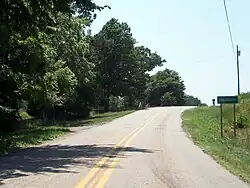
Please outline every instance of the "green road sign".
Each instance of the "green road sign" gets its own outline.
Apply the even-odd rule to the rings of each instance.
[[[238,96],[218,96],[217,99],[217,103],[220,104],[234,104],[238,103]]]

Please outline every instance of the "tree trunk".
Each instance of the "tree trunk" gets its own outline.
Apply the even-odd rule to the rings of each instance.
[[[128,99],[129,97],[128,102],[128,108],[132,108],[133,106],[133,99],[131,95],[129,95]]]
[[[55,105],[53,103],[52,108],[52,125],[55,125]]]
[[[104,111],[107,112],[109,111],[109,95],[106,95],[104,101]]]

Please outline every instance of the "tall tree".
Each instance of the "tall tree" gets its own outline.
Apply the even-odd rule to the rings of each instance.
[[[157,53],[152,53],[150,49],[142,46],[136,47],[135,46],[136,41],[132,36],[130,27],[125,23],[121,23],[116,19],[113,18],[105,24],[101,31],[96,35],[94,36],[93,43],[97,56],[96,66],[97,80],[101,90],[99,92],[104,96],[100,97],[104,99],[103,105],[105,106],[105,110],[108,110],[108,100],[110,95],[119,96],[128,96],[129,106],[132,106],[136,100],[142,101],[145,96],[143,95],[146,88],[146,84],[149,80],[149,76],[147,72],[150,71],[157,66],[161,66],[164,61]]]
[[[70,29],[76,32],[80,31],[74,28],[74,26],[80,27],[70,19],[77,13],[78,17],[82,17],[87,18],[89,22],[95,17],[94,12],[96,10],[100,10],[105,7],[98,6],[90,0],[18,0],[5,0],[0,2],[0,82],[1,86],[0,93],[0,104],[3,108],[0,109],[0,113],[2,113],[1,109],[13,109],[18,116],[17,112],[21,100],[29,96],[29,99],[36,98],[44,98],[43,89],[45,87],[44,76],[47,75],[46,70],[50,63],[54,64],[62,59],[68,67],[73,61],[69,61],[61,58],[53,57],[55,55],[60,55],[59,48],[55,49],[59,43],[58,40],[52,46],[47,43],[51,41],[55,32],[54,30],[56,27],[58,33],[64,33],[66,37],[66,29]],[[56,77],[59,78],[59,72],[67,78],[72,77],[71,73],[67,67],[61,68],[66,72],[58,71]],[[78,45],[75,46],[74,50],[78,50],[78,53],[83,52],[82,49],[85,44],[81,44],[78,40]],[[77,38],[78,34],[71,32],[73,40]],[[74,64],[75,70],[81,71]],[[86,63],[86,68],[90,64]],[[80,73],[75,75],[79,77]],[[73,65],[69,68],[73,69]],[[59,80],[62,80],[61,75]],[[62,43],[61,47],[65,45]]]
[[[184,83],[176,71],[166,69],[163,71],[161,71],[152,76],[150,81],[146,92],[147,94],[147,102],[152,106],[165,106],[180,105],[180,106],[185,104],[185,92],[184,94],[185,88]]]
[[[101,31],[96,35],[94,37],[93,44],[95,48],[98,59],[96,63],[97,82],[100,86],[103,100],[103,104],[106,112],[108,109],[108,101],[110,95],[118,96],[123,95],[127,92],[129,82],[128,81],[135,62],[134,63],[133,54],[135,40],[132,36],[131,31],[129,27],[126,23],[119,23],[118,20],[113,18],[105,24]]]
[[[147,83],[148,83],[150,79],[149,72],[151,71],[158,66],[162,66],[165,61],[166,63],[166,60],[161,58],[156,52],[152,53],[150,49],[146,47],[142,46],[139,46],[134,48],[134,57],[136,64],[134,65],[136,65],[133,71],[133,74],[129,74],[131,75],[131,90],[130,95],[131,95],[136,99],[141,102],[145,102],[145,91],[147,87]]]

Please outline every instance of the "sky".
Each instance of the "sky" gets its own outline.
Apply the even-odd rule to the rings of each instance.
[[[94,34],[101,30],[104,24],[112,18],[116,18],[121,22],[127,22],[131,28],[133,36],[137,41],[139,45],[143,45],[158,53],[163,58],[167,61],[163,66],[155,69],[154,72],[167,68],[172,69],[178,72],[184,81],[186,88],[186,93],[197,97],[207,104],[211,104],[213,99],[220,95],[237,95],[237,81],[236,60],[233,51],[230,39],[222,0],[122,0],[94,0],[100,5],[109,5],[111,10],[107,9],[97,13],[97,18],[91,26],[92,33]],[[227,5],[234,43],[239,45],[241,51],[240,66],[241,92],[245,92],[250,91],[250,21],[249,0],[227,0]]]

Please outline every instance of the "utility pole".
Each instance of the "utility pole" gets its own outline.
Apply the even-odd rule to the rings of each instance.
[[[239,63],[239,57],[241,54],[241,50],[240,52],[239,48],[237,44],[237,74],[238,88],[238,95],[240,95],[240,78]]]
[[[237,44],[237,55],[236,53],[237,61],[237,75],[238,91],[238,98],[240,95],[240,77],[239,62],[239,58],[241,54],[241,50],[240,52],[239,48]],[[236,129],[237,129],[236,126],[236,113],[235,115],[236,111],[235,113],[236,109],[235,104],[234,105],[234,136],[236,137],[237,132]],[[240,122],[242,125],[242,119],[241,110],[240,113]]]

